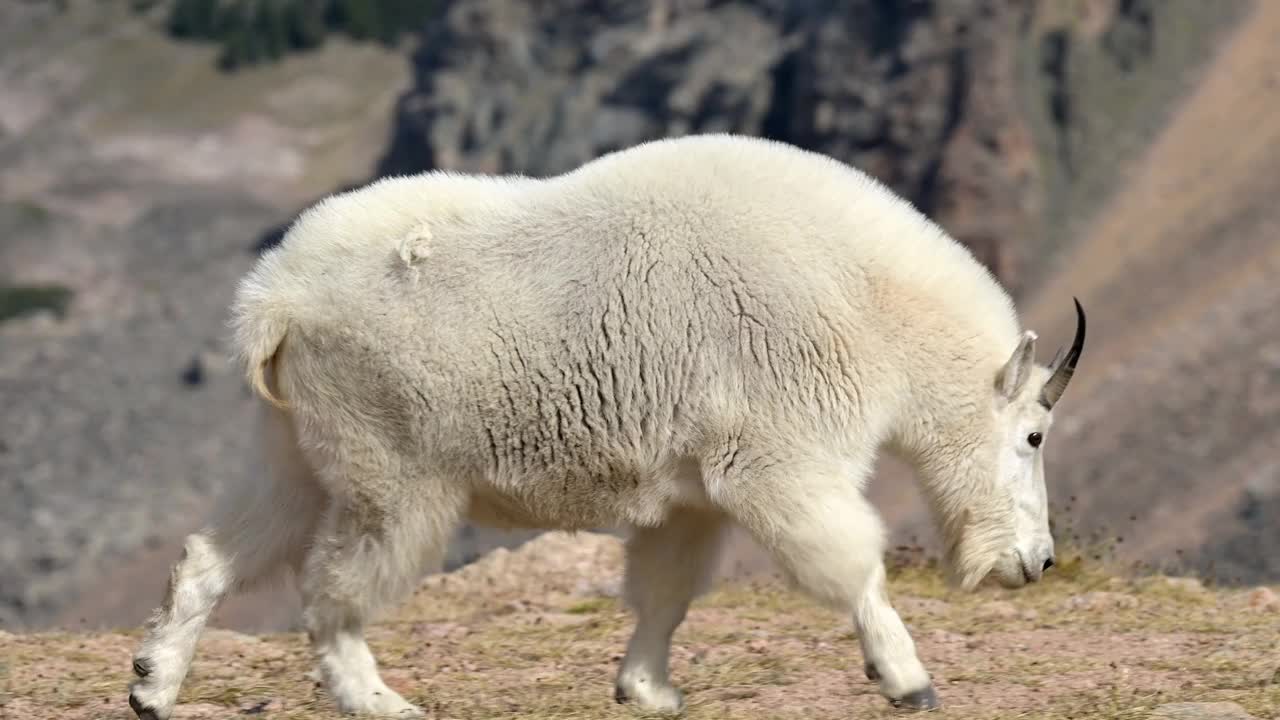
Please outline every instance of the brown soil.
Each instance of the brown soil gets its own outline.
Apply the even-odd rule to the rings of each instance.
[[[1044,583],[1015,593],[991,588],[965,595],[942,586],[937,571],[917,563],[897,566],[890,585],[895,604],[910,627],[950,717],[1147,718],[1156,707],[1180,701],[1235,703],[1257,718],[1280,718],[1280,587],[1223,591],[1189,579],[1116,577],[1068,557]],[[441,718],[624,718],[639,714],[612,701],[612,681],[632,620],[616,596],[622,556],[619,539],[607,535],[550,533],[513,551],[499,550],[456,572],[430,577],[415,596],[370,633],[388,684]],[[861,659],[849,622],[768,576],[728,582],[699,600],[675,638],[673,678],[686,692],[689,718],[870,718],[898,716],[862,676]],[[125,700],[136,630],[128,632],[0,634],[0,717],[133,718]],[[203,637],[174,718],[236,717],[261,713],[286,718],[337,718],[312,678],[304,638],[299,634],[247,635],[213,629]]]

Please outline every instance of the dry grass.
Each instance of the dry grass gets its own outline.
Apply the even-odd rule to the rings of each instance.
[[[970,595],[949,590],[923,561],[896,565],[891,585],[894,601],[917,641],[922,658],[933,673],[948,716],[982,718],[1139,718],[1159,704],[1183,700],[1236,702],[1259,718],[1273,718],[1280,705],[1279,605],[1252,607],[1249,591],[1208,589],[1193,580],[1115,576],[1105,563],[1068,562],[1042,584],[1015,593],[988,587]],[[441,718],[636,718],[644,714],[611,701],[613,677],[632,621],[606,581],[617,577],[622,557],[618,540],[609,536],[549,534],[513,552],[500,551],[456,573],[430,578],[415,597],[370,633],[388,684]],[[897,716],[864,678],[851,624],[768,575],[725,583],[698,600],[675,640],[672,675],[687,695],[690,720],[786,717],[829,718]],[[0,715],[75,718],[130,718],[124,694],[137,632],[0,635]],[[305,641],[299,634],[248,636],[214,629],[203,638],[175,718],[231,717],[261,713],[284,718],[336,718],[323,691],[312,680]]]

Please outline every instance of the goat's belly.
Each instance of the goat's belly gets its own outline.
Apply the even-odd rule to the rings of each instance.
[[[492,492],[473,494],[468,510],[468,520],[474,524],[497,529],[508,530],[518,529],[543,530],[570,529],[565,526],[561,518],[547,517],[546,512],[536,513],[515,498]]]
[[[575,530],[661,525],[672,509],[678,507],[710,508],[696,463],[688,458],[675,458],[647,472],[627,472],[596,475],[577,469],[566,469],[525,477],[516,482],[486,483],[473,490],[467,518],[475,524],[502,529]]]

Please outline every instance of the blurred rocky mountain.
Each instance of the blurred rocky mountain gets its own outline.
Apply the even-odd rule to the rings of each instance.
[[[129,564],[149,550],[171,562],[174,538],[198,524],[212,497],[228,483],[253,479],[252,402],[225,359],[226,311],[236,281],[253,263],[255,239],[310,198],[368,175],[390,129],[388,110],[410,79],[404,55],[335,41],[316,54],[236,76],[216,70],[216,49],[172,42],[154,17],[134,15],[126,2],[4,2],[0,11],[0,298],[19,299],[23,288],[63,288],[68,295],[61,313],[33,307],[0,323],[0,625],[49,622],[84,597],[91,612],[152,603],[164,573],[133,582]]]
[[[1190,0],[751,0],[444,1],[417,41],[385,47],[332,40],[315,50],[228,74],[217,70],[217,48],[170,40],[157,13],[137,15],[126,2],[0,3],[0,300],[48,296],[30,288],[64,288],[68,303],[0,322],[0,624],[136,623],[157,599],[177,544],[226,483],[252,481],[253,403],[224,361],[226,307],[236,280],[301,207],[326,193],[382,175],[438,168],[547,175],[648,138],[727,130],[778,138],[857,164],[902,193],[969,245],[1021,299],[1046,298],[1038,317],[1053,337],[1068,336],[1070,284],[1060,267],[1166,123],[1223,37],[1255,4]],[[1065,499],[1103,474],[1125,447],[1091,448],[1053,492]],[[877,480],[886,517],[904,537],[924,527],[914,495]],[[287,604],[259,599],[228,608],[221,621],[250,630],[288,622]],[[450,564],[526,537],[467,528],[456,541]],[[1106,488],[1094,488],[1091,512],[1100,521],[1129,514],[1125,502],[1108,508]],[[1254,551],[1233,532],[1208,539],[1234,558]],[[1109,306],[1101,300],[1090,318],[1107,338]],[[1229,433],[1215,453],[1185,467],[1207,467],[1232,447]],[[1245,561],[1233,571],[1260,574],[1269,566]],[[1090,356],[1090,371],[1101,374],[1106,352]],[[1157,542],[1147,554],[1171,553],[1169,542]],[[1169,412],[1195,414],[1191,400]],[[1152,307],[1135,299],[1130,317]],[[1141,452],[1168,452],[1150,442]]]
[[[663,136],[724,131],[777,138],[845,160],[866,169],[943,222],[1009,283],[1018,280],[1016,239],[1026,234],[1034,217],[1038,186],[1031,134],[1018,109],[1015,59],[1033,4],[1022,0],[962,0],[946,2],[822,2],[661,0],[651,3],[581,0],[530,3],[472,0],[455,3],[430,29],[414,59],[416,86],[399,101],[396,137],[382,164],[383,172],[405,172],[434,167],[541,175],[563,172],[602,153]]]

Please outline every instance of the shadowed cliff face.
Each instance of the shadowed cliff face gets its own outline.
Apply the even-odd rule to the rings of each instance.
[[[1031,3],[1019,0],[784,2],[589,2],[574,0],[524,4],[487,0],[457,1],[429,31],[414,59],[417,84],[399,103],[396,135],[380,169],[387,174],[434,168],[547,175],[566,171],[601,154],[659,137],[725,131],[776,138],[847,161],[873,174],[947,227],[1007,282],[1017,285],[1016,243],[1033,217],[1035,188],[1030,135],[1020,120],[1014,93],[1014,54]]]

